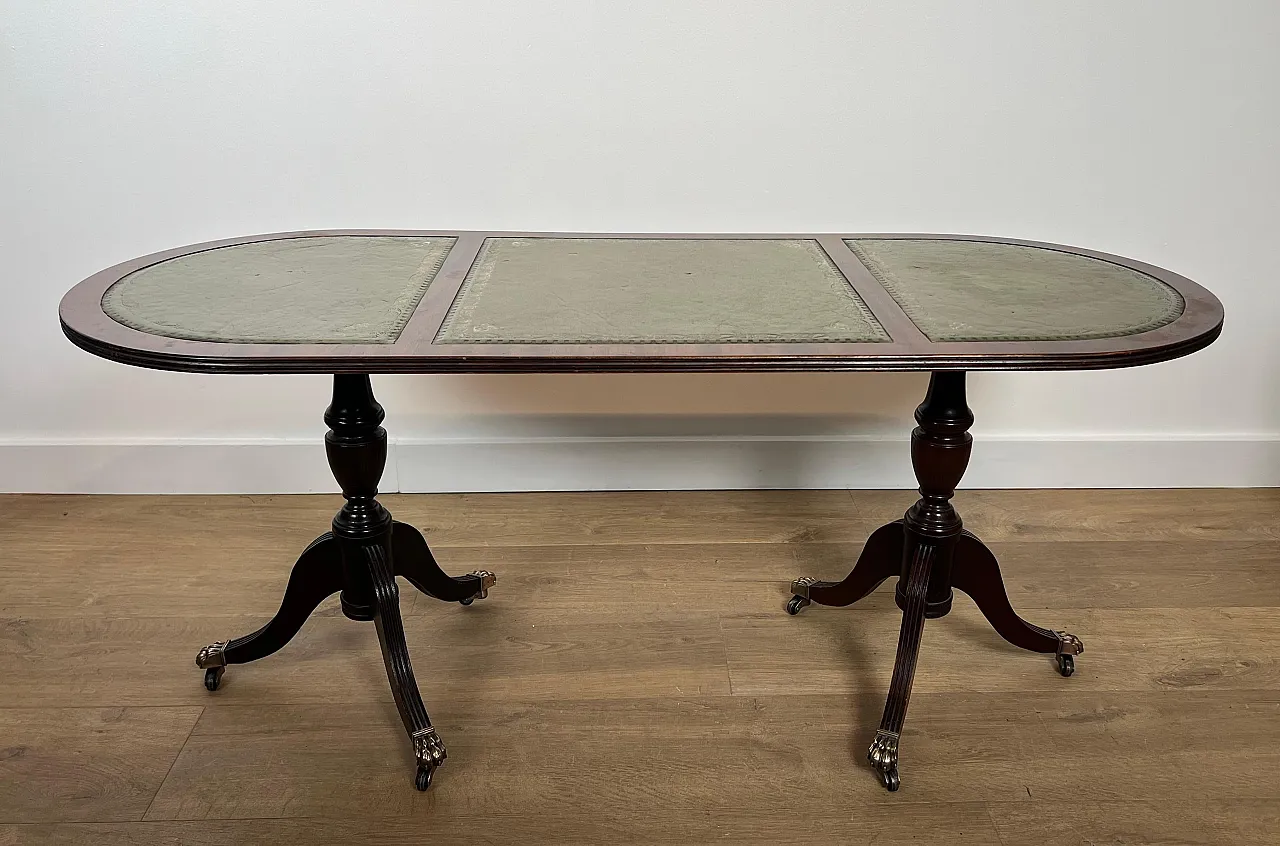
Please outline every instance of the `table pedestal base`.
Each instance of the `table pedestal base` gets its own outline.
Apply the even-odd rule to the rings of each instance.
[[[396,575],[433,598],[467,605],[485,596],[497,579],[491,572],[479,571],[460,577],[450,577],[439,567],[420,532],[411,526],[397,521],[376,501],[377,487],[385,465],[387,433],[381,426],[384,411],[374,399],[368,375],[338,375],[334,377],[333,400],[324,417],[330,428],[325,441],[330,465],[347,501],[334,520],[332,528],[306,548],[293,568],[279,611],[269,623],[251,634],[206,646],[197,653],[196,665],[205,671],[205,685],[211,692],[218,689],[227,665],[247,663],[270,655],[289,643],[321,601],[340,591],[342,611],[349,619],[374,622],[395,702],[413,747],[417,766],[415,786],[426,791],[436,768],[447,758],[446,750],[428,716],[414,677],[400,615]]]
[[[989,549],[964,527],[950,501],[968,463],[973,438],[967,433],[974,420],[965,400],[965,375],[962,371],[933,373],[925,400],[916,411],[917,426],[912,435],[912,459],[922,498],[899,520],[877,529],[869,538],[852,572],[841,582],[826,582],[807,577],[795,580],[787,610],[794,615],[811,603],[845,607],[868,595],[890,576],[899,576],[894,598],[903,612],[896,658],[886,708],[867,757],[889,791],[899,789],[898,747],[909,699],[925,620],[945,616],[952,607],[952,587],[966,592],[996,631],[1010,643],[1031,651],[1055,655],[1059,672],[1066,677],[1074,672],[1074,656],[1083,652],[1083,643],[1072,635],[1035,626],[1021,619],[1010,605],[996,559]]]

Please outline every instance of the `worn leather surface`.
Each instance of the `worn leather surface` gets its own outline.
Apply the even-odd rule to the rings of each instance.
[[[151,265],[125,277],[109,289],[103,299],[103,310],[118,322],[147,333],[182,339],[242,343],[391,343],[397,339],[455,240],[448,237],[323,236],[266,241],[210,250]]]
[[[1105,261],[1042,248],[971,241],[928,239],[859,239],[846,242],[927,337],[934,341],[996,341],[1093,339],[1137,334],[1170,323],[1182,313],[1185,303],[1175,290],[1147,274]]]
[[[818,245],[810,239],[498,238],[487,239],[440,331],[438,341],[448,343],[728,343],[887,341],[888,336]],[[242,343],[390,343],[397,339],[455,240],[449,237],[344,235],[274,240],[214,249],[165,261],[134,272],[111,287],[102,300],[105,312],[120,323],[147,333],[175,338]],[[850,248],[932,341],[1091,339],[1135,334],[1172,322],[1184,309],[1178,293],[1152,276],[1109,262],[1042,248],[980,242],[921,238],[849,240]]]
[[[773,240],[518,238],[488,238],[436,339],[442,343],[701,343],[885,341],[889,338],[815,241],[802,239]]]

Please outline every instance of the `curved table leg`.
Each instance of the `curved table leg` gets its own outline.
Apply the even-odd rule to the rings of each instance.
[[[791,588],[794,595],[787,605],[788,613],[794,615],[813,602],[823,605],[843,607],[854,603],[868,595],[887,579],[900,574],[904,541],[903,520],[898,520],[879,528],[869,536],[852,571],[840,582],[820,581],[811,577],[801,577],[793,582]]]
[[[372,584],[374,603],[374,620],[390,685],[398,711],[413,744],[417,767],[415,786],[422,792],[429,787],[434,770],[447,758],[445,747],[432,726],[417,686],[410,660],[398,603],[398,592],[392,566],[387,560],[384,546],[371,544],[364,547]]]
[[[496,575],[486,570],[479,570],[460,577],[451,577],[440,568],[421,533],[411,525],[395,521],[392,526],[393,569],[395,575],[403,577],[419,590],[428,595],[446,602],[459,602],[464,605],[469,605],[476,599],[486,598],[489,590],[496,582]]]
[[[997,560],[983,542],[970,532],[964,530],[955,548],[952,578],[952,586],[964,592],[972,598],[984,616],[1002,638],[1014,645],[1030,651],[1056,655],[1059,672],[1066,677],[1074,672],[1074,656],[1085,651],[1081,639],[1068,633],[1042,628],[1023,620],[1013,609],[1006,593]]]
[[[900,784],[898,769],[898,746],[909,702],[926,616],[927,595],[929,580],[938,548],[924,543],[915,543],[907,573],[900,632],[891,684],[880,726],[868,751],[868,760],[881,778],[882,784],[890,791],[898,791]]]
[[[227,665],[245,663],[269,656],[283,647],[297,634],[307,619],[323,600],[341,590],[343,586],[342,561],[338,543],[330,532],[314,540],[303,552],[293,568],[280,608],[271,621],[253,633],[228,641],[216,642],[202,648],[196,656],[196,666],[205,670],[205,685],[210,690],[216,690]]]

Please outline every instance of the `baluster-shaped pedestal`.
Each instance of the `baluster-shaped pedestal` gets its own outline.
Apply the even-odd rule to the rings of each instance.
[[[497,577],[485,570],[454,579],[440,569],[421,534],[409,525],[396,522],[376,498],[387,455],[387,434],[381,425],[385,413],[374,398],[368,375],[335,375],[332,402],[323,416],[329,429],[325,439],[328,461],[346,501],[332,522],[332,531],[312,542],[295,564],[280,609],[274,618],[258,631],[230,641],[216,642],[199,650],[195,664],[205,671],[205,685],[211,692],[218,689],[227,665],[247,663],[277,652],[299,631],[307,618],[324,599],[340,591],[341,610],[350,620],[374,621],[396,706],[412,742],[417,766],[415,784],[420,791],[428,788],[435,769],[447,758],[446,752],[421,699],[409,657],[398,602],[397,574],[433,598],[467,604],[485,596]]]
[[[1073,655],[1083,652],[1083,644],[1075,636],[1034,626],[1020,619],[1010,606],[994,555],[973,535],[965,531],[951,500],[967,466],[973,441],[968,431],[975,419],[966,404],[964,372],[939,372],[932,374],[926,398],[914,413],[918,425],[912,433],[911,455],[921,497],[900,519],[873,532],[851,573],[841,582],[823,582],[807,577],[795,580],[787,612],[795,614],[808,604],[849,605],[868,594],[891,575],[900,575],[894,598],[903,613],[894,668],[885,710],[867,756],[885,787],[892,791],[899,788],[898,750],[926,619],[944,617],[952,607],[953,586],[967,592],[1000,635],[1013,644],[1032,651],[1056,654],[1060,672],[1066,677],[1074,671]]]

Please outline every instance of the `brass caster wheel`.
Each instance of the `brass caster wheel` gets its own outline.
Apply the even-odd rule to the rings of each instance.
[[[811,600],[806,597],[795,595],[788,602],[786,606],[786,610],[789,615],[795,616],[805,607],[811,604]]]
[[[218,666],[206,669],[204,679],[204,685],[206,689],[212,692],[217,690],[221,679],[225,671],[225,666]]]
[[[1056,656],[1057,671],[1064,677],[1070,677],[1075,672],[1074,661],[1074,657],[1071,655],[1060,654]]]
[[[883,771],[877,770],[879,776],[884,787],[891,792],[896,792],[900,786],[900,777],[897,768],[894,767]]]
[[[419,765],[415,777],[415,786],[418,791],[426,791],[429,787],[431,783],[435,767],[428,765]]]
[[[463,606],[469,606],[473,604],[475,600],[474,596],[459,600],[459,603]]]

